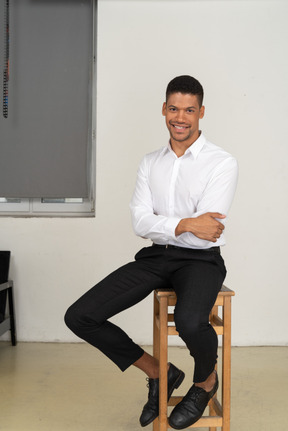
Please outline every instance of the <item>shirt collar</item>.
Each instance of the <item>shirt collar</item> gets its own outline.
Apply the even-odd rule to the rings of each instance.
[[[206,141],[206,139],[202,132],[201,132],[199,137],[198,138],[186,151],[184,155],[188,154],[192,154],[192,155],[195,160],[198,156],[204,145]],[[167,150],[169,151],[174,153],[171,147],[170,141],[169,140],[168,145],[166,148],[166,152]]]

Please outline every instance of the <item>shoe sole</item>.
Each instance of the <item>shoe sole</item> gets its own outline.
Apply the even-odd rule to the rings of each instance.
[[[185,373],[183,371],[179,370],[180,372],[177,378],[171,388],[168,394],[168,402],[174,390],[178,388],[182,383],[185,377]],[[146,424],[139,424],[143,427],[145,427],[153,422],[159,415],[159,413],[154,417],[153,417],[147,422],[144,423]]]

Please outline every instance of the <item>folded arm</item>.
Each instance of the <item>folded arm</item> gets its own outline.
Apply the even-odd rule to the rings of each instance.
[[[182,234],[187,232],[191,233],[198,238],[211,242],[216,242],[221,235],[225,227],[218,219],[224,219],[226,216],[222,214],[214,212],[209,212],[198,216],[194,218],[187,218],[181,219],[177,226],[175,230],[175,235],[178,236]]]
[[[181,240],[185,245],[193,247],[206,247],[209,242],[215,243],[221,235],[225,226],[225,220],[232,202],[236,187],[238,171],[236,160],[231,157],[218,166],[206,187],[204,192],[197,206],[197,210],[190,218],[172,217],[154,214],[152,195],[149,185],[148,178],[148,169],[144,158],[139,168],[138,173],[135,191],[130,206],[131,210],[133,227],[136,234],[141,237],[148,238],[157,243],[166,243],[170,240],[177,240],[181,235]]]

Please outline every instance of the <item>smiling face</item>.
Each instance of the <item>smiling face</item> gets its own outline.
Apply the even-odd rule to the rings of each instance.
[[[172,148],[177,155],[180,156],[184,154],[187,148],[193,144],[199,137],[199,121],[204,115],[205,110],[204,106],[199,107],[198,96],[191,94],[184,94],[179,92],[170,94],[167,100],[163,105],[162,112],[166,119],[166,124],[170,134],[170,140]]]

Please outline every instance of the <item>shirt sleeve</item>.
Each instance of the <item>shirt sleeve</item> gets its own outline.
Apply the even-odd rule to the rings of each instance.
[[[218,165],[210,179],[199,202],[195,213],[191,215],[191,218],[195,218],[208,212],[217,212],[226,216],[226,219],[218,219],[224,226],[227,222],[227,216],[229,212],[235,193],[238,179],[238,165],[236,159],[230,156]],[[191,233],[187,232],[182,234],[178,238],[180,239],[184,246],[200,248],[206,248],[225,244],[224,232],[215,243],[204,240],[197,237]]]
[[[204,192],[197,206],[197,210],[192,217],[197,217],[202,214],[209,212],[218,212],[227,216],[229,211],[235,194],[238,177],[238,165],[236,159],[231,156],[218,165],[206,187]],[[223,223],[222,218],[221,221]]]
[[[153,201],[151,192],[148,181],[148,173],[149,169],[147,160],[145,157],[141,163],[138,170],[136,184],[133,196],[130,205],[132,219],[132,223],[135,234],[144,238],[148,238],[157,243],[168,243],[168,241],[172,239],[176,240],[175,234],[175,230],[181,218],[177,217],[169,217],[154,214],[153,207]]]

